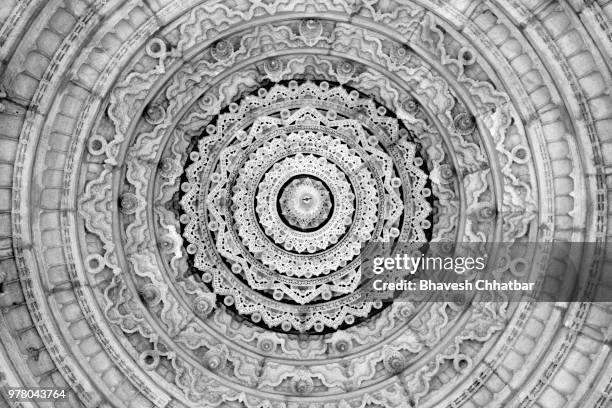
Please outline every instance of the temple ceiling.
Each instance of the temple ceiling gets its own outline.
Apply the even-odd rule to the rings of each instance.
[[[611,302],[466,301],[388,302],[366,296],[361,251],[369,242],[438,243],[556,243],[572,253],[593,247],[595,255],[579,267],[589,273],[591,291],[612,284],[612,255],[607,250],[612,174],[612,2],[605,0],[495,0],[480,2],[461,0],[277,0],[187,1],[1,0],[0,23],[0,406],[115,407],[322,407],[363,408],[386,407],[609,407],[612,399]],[[65,389],[65,399],[18,403],[7,396],[9,387]],[[499,265],[499,276],[519,276],[528,262]]]

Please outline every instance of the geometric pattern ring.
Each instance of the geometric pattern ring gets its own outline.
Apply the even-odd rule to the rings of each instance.
[[[299,153],[293,157],[289,157],[278,163],[266,174],[263,181],[259,186],[259,192],[256,197],[256,202],[263,204],[256,207],[259,220],[267,234],[289,251],[314,253],[336,243],[351,223],[354,210],[353,199],[350,186],[342,172],[324,158]],[[332,211],[332,197],[338,204],[333,210],[328,225],[322,226]],[[308,228],[318,230],[315,232],[301,232]],[[287,225],[281,221],[281,217],[285,217]],[[332,186],[331,195],[326,185]],[[276,207],[280,207],[280,213]]]
[[[325,326],[335,328],[356,317],[364,317],[371,313],[373,304],[357,294],[361,278],[360,253],[363,245],[372,240],[389,240],[399,236],[402,228],[420,228],[421,221],[400,223],[400,219],[423,219],[428,213],[410,214],[411,207],[404,207],[404,186],[413,184],[410,179],[403,180],[397,170],[410,168],[410,164],[396,161],[415,154],[391,155],[385,146],[393,140],[398,149],[413,150],[415,146],[406,141],[398,143],[399,122],[356,92],[322,83],[292,81],[287,85],[276,85],[268,90],[262,89],[230,107],[229,113],[220,115],[195,147],[192,162],[187,168],[188,183],[180,202],[189,220],[183,232],[187,242],[196,248],[193,264],[203,275],[214,293],[225,296],[238,313],[248,316],[251,320],[284,330],[321,331]],[[416,190],[411,192],[411,199],[426,201]],[[412,236],[422,236],[422,232],[412,230]],[[223,146],[214,152],[210,146]]]

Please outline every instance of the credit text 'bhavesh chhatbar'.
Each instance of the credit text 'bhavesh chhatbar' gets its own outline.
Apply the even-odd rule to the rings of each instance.
[[[474,281],[465,280],[460,282],[437,282],[425,279],[415,280],[401,280],[388,282],[381,279],[373,280],[373,288],[378,291],[450,291],[533,291],[535,283],[531,282],[522,282],[514,280],[508,281],[503,281],[481,279]]]

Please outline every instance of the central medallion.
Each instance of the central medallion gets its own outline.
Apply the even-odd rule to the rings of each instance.
[[[344,172],[332,161],[318,155],[298,153],[275,163],[265,174],[256,194],[256,213],[263,232],[284,250],[296,253],[316,253],[336,244],[346,232],[353,219],[355,196]],[[235,215],[242,219],[248,209],[244,206],[238,206]],[[248,187],[248,179],[239,176],[237,186]],[[314,138],[320,137],[313,134]]]
[[[317,229],[326,223],[329,219],[333,204],[329,190],[323,182],[314,177],[305,175],[306,176],[299,176],[288,182],[281,190],[279,202],[281,218],[286,224],[302,231],[308,231]]]

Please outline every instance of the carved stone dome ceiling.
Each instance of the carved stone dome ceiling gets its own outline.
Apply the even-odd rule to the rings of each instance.
[[[364,296],[362,250],[370,242],[565,242],[569,252],[590,241],[599,249],[588,270],[598,276],[612,271],[612,254],[606,252],[612,182],[612,1],[516,0],[469,1],[317,0],[184,1],[2,0],[0,16],[0,407],[9,406],[8,387],[65,388],[67,398],[25,406],[92,407],[373,407],[607,407],[612,401],[611,304],[578,302],[385,302]],[[512,275],[517,267],[510,265],[500,272]]]

